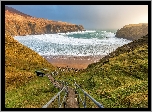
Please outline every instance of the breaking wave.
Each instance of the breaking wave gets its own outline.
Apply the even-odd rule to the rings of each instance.
[[[126,39],[120,38],[115,37],[115,34],[111,32],[107,31],[87,30],[88,31],[76,32],[69,32],[65,34],[66,33],[49,34],[35,35],[19,36],[15,36],[14,38],[24,45],[30,48],[35,51],[41,55],[48,55],[46,56],[53,55],[61,55],[84,56],[103,55],[105,55],[113,51],[117,48],[121,46],[130,42],[132,41]]]

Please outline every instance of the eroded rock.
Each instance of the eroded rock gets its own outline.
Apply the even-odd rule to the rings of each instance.
[[[119,30],[117,30],[116,35],[116,37],[121,38],[123,38],[131,40],[136,40],[148,34],[148,23],[142,23],[138,24],[133,24],[125,25],[124,27]]]

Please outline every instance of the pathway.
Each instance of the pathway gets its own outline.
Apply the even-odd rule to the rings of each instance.
[[[66,107],[67,108],[78,108],[78,103],[76,99],[75,91],[70,87],[68,87],[68,94],[66,104],[65,108]],[[57,88],[62,89],[63,87],[63,85],[62,85],[54,79],[51,75],[47,74],[46,75],[49,79],[52,84]]]

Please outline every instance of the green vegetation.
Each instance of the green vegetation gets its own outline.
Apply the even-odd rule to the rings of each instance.
[[[5,70],[6,86],[6,90],[12,86],[13,86],[12,88],[19,86],[22,84],[27,82],[32,79],[36,77],[35,70],[38,70],[42,68],[47,68],[51,71],[53,71],[55,68],[50,64],[43,58],[35,52],[28,48],[29,47],[23,46],[23,45],[19,43],[10,36],[6,34],[5,37]]]
[[[70,72],[59,72],[60,75],[54,76],[56,80],[60,80],[68,82],[70,87],[74,87],[74,80],[88,93],[95,99],[102,104],[106,108],[148,108],[148,36],[145,37],[118,48],[117,50],[109,54],[109,56],[106,56],[98,62],[89,65],[87,69],[76,73],[72,71]],[[5,104],[7,108],[40,108],[50,100],[59,90],[53,87],[53,86],[50,82],[47,77],[36,77],[34,71],[43,68],[48,68],[51,73],[55,68],[45,60],[36,53],[24,46],[20,44],[11,37],[6,35],[5,50],[5,65],[6,73],[5,71],[6,87],[6,91]],[[93,102],[91,102],[87,97],[87,108],[96,108]]]
[[[117,49],[113,52],[106,56],[96,63],[90,64],[86,70],[75,73],[74,71],[68,72],[60,72],[60,75],[55,76],[55,80],[60,80],[68,82],[70,86],[74,88],[74,80],[87,92],[95,99],[102,104],[106,108],[148,108],[148,34],[140,39],[134,41]],[[5,108],[40,108],[50,100],[59,90],[54,87],[47,77],[37,77],[35,73],[36,70],[40,70],[43,68],[47,68],[50,73],[56,69],[38,54],[27,47],[14,40],[12,36],[16,35],[37,34],[48,33],[52,30],[51,32],[58,32],[57,27],[59,24],[60,28],[60,32],[71,31],[84,30],[83,26],[72,25],[60,22],[51,21],[46,21],[43,19],[35,19],[30,18],[28,19],[17,15],[16,12],[10,13],[6,11],[5,18]],[[92,108],[96,108],[93,102],[87,98],[87,107]],[[52,107],[56,107],[58,103],[54,103]],[[37,20],[36,26],[32,23]],[[55,24],[51,27],[50,24]],[[83,95],[83,93],[80,94]]]
[[[67,81],[67,79],[69,83],[73,83],[75,79],[78,84],[93,97],[102,104],[106,108],[148,108],[148,36],[143,37],[143,38],[130,43],[119,48],[115,51],[99,61],[99,62],[89,65],[87,69],[82,73],[78,74],[64,75],[57,77],[58,79]],[[93,107],[93,103],[92,102],[88,102],[89,107]],[[122,49],[124,48],[129,48],[129,51],[128,49],[124,50]]]
[[[5,101],[6,107],[10,108],[19,107],[17,108],[26,107],[42,107],[44,103],[46,103],[49,99],[51,97],[57,92],[56,90],[47,78],[37,77],[35,73],[35,70],[39,70],[43,68],[48,68],[49,71],[53,71],[55,68],[44,59],[35,52],[25,46],[24,46],[13,39],[14,38],[6,34],[5,35],[5,96],[6,94]]]
[[[6,108],[42,108],[42,106],[46,104],[59,90],[57,89],[52,85],[47,77],[36,77],[36,78],[32,80],[26,84],[23,85],[15,89],[12,89],[12,90],[5,93],[5,100],[6,98],[5,104]]]

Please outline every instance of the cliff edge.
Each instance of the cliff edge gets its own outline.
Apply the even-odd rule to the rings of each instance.
[[[59,33],[63,33],[77,31],[83,31],[84,29],[85,28],[81,25],[77,25],[65,22],[57,21],[50,20],[41,18],[36,18],[28,15],[16,10],[16,9],[11,8],[6,6],[5,9],[5,32],[13,36],[22,35],[31,35],[42,34]]]
[[[137,24],[132,24],[126,25],[122,28],[119,30],[117,30],[116,35],[116,37],[121,38],[123,38],[131,40],[136,40],[148,34],[148,23],[141,23]]]

